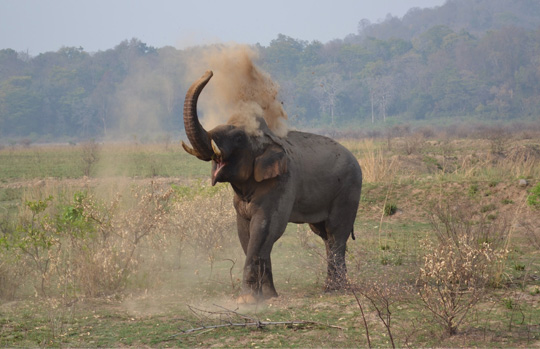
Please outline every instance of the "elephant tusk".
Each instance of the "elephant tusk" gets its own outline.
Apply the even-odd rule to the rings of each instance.
[[[181,142],[182,146],[186,152],[194,156],[199,157],[200,155],[192,148],[186,144],[182,141]]]
[[[222,152],[221,151],[217,145],[214,141],[215,140],[211,140],[211,145],[214,152],[218,157],[221,157],[222,156]]]

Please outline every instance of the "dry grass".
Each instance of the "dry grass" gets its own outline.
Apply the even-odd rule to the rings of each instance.
[[[395,157],[389,158],[383,149],[383,145],[377,144],[374,140],[367,139],[355,142],[350,141],[344,143],[356,155],[361,166],[364,181],[368,183],[387,183],[393,181],[397,170]]]

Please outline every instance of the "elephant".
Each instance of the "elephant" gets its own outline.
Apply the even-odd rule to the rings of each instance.
[[[191,147],[182,141],[183,148],[190,154],[204,161],[211,161],[211,183],[228,182],[234,191],[233,203],[236,213],[238,236],[246,257],[243,269],[242,295],[238,300],[249,303],[261,301],[278,296],[273,281],[271,261],[271,252],[274,244],[283,234],[289,222],[309,224],[312,231],[324,240],[327,256],[327,275],[324,288],[328,291],[342,289],[348,285],[345,257],[347,241],[350,235],[354,239],[353,227],[359,205],[362,183],[362,172],[358,161],[350,151],[332,139],[320,135],[290,130],[286,136],[280,137],[270,130],[264,119],[258,116],[258,132],[247,132],[244,126],[233,119],[207,132],[198,120],[197,103],[199,96],[213,74],[210,70],[193,83],[186,94],[183,112],[185,131]]]

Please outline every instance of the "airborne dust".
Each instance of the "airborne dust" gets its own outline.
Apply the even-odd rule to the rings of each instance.
[[[245,127],[249,133],[259,133],[257,117],[263,117],[269,127],[276,135],[284,138],[287,134],[287,114],[278,98],[279,86],[268,75],[253,63],[258,57],[257,52],[245,45],[228,45],[226,46],[216,46],[207,48],[189,64],[188,73],[189,84],[198,79],[207,70],[212,70],[215,74],[200,96],[198,105],[202,124],[208,130],[218,125],[227,123]]]

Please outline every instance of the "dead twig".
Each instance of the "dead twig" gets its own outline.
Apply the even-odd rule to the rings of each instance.
[[[227,327],[254,327],[258,329],[261,329],[267,326],[271,326],[282,325],[291,327],[298,326],[307,326],[311,325],[337,329],[342,330],[347,330],[346,328],[338,326],[312,321],[297,320],[289,321],[262,321],[237,312],[238,311],[227,309],[218,305],[213,305],[224,310],[224,311],[215,312],[199,309],[189,306],[188,307],[196,316],[200,320],[202,317],[196,311],[222,316],[226,316],[230,319],[225,323],[213,325],[202,325],[198,327],[184,330],[176,334],[169,336],[167,340],[170,340],[181,335],[189,334],[201,331]],[[236,316],[246,322],[232,322],[232,316]]]
[[[353,288],[352,290],[353,296],[354,296],[358,305],[360,309],[362,318],[364,325],[365,330],[366,332],[366,336],[369,348],[372,348],[370,338],[369,331],[365,315],[363,309],[363,308],[358,297],[355,292]]]
[[[293,326],[306,325],[312,325],[325,327],[337,329],[342,330],[347,330],[346,328],[334,325],[331,325],[318,322],[310,321],[305,321],[299,320],[301,321],[258,321],[254,322],[234,323],[229,323],[213,325],[205,325],[200,327],[183,330],[176,334],[170,336],[169,339],[171,339],[180,335],[193,333],[199,331],[227,327],[254,327],[260,329],[266,326],[279,325]]]

